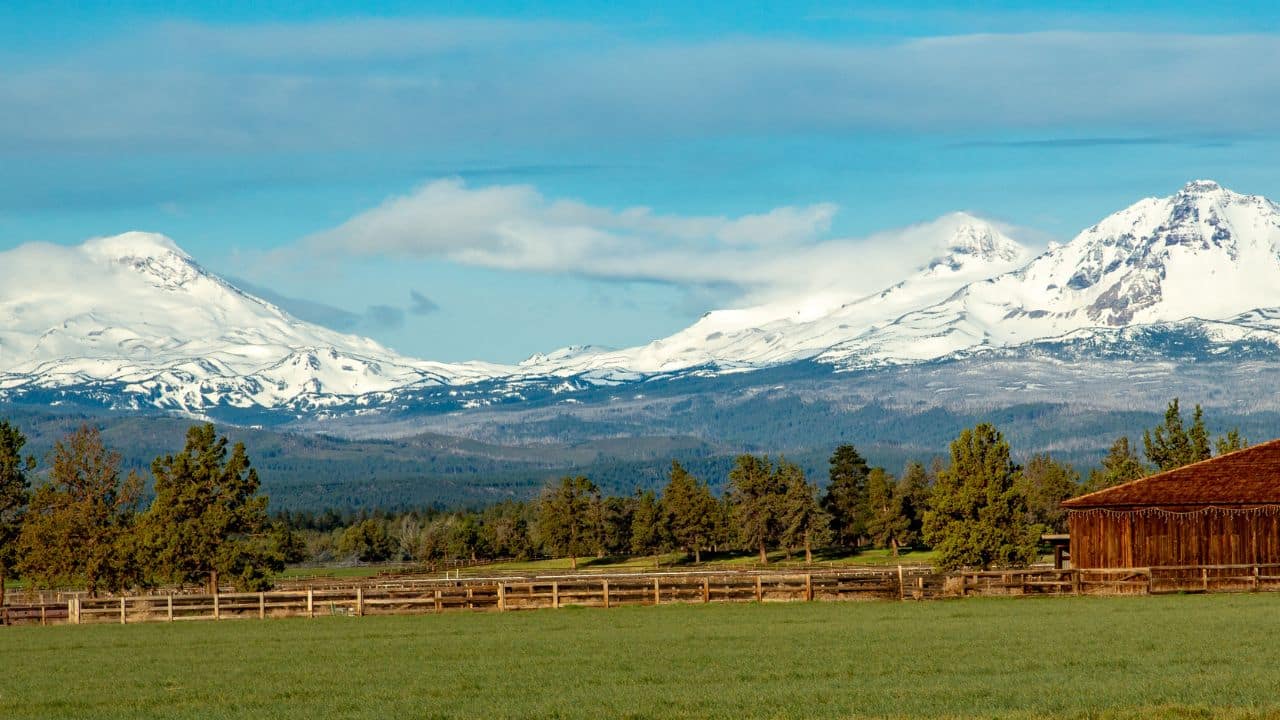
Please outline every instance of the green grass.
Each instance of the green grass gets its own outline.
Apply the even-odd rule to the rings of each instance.
[[[0,628],[0,716],[4,718],[468,718],[735,718],[1012,717],[1021,718],[1280,717],[1280,594],[1112,598],[992,599],[919,603],[724,604],[490,614],[110,626]]]

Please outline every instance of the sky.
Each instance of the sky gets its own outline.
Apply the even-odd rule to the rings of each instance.
[[[67,244],[135,229],[165,233],[209,269],[309,320],[372,337],[402,352],[428,359],[512,361],[574,343],[627,347],[678,331],[707,311],[836,289],[853,295],[878,289],[936,251],[919,228],[957,210],[991,219],[1031,247],[1063,239],[1143,197],[1168,195],[1193,178],[1212,178],[1238,191],[1280,198],[1280,12],[1269,3],[1077,2],[904,3],[554,2],[378,3],[377,15],[358,2],[169,2],[23,2],[0,5],[0,251],[33,241]]]

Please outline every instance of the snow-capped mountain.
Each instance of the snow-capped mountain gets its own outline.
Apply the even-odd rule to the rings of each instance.
[[[585,375],[614,381],[707,367],[714,372],[736,371],[808,359],[844,340],[855,338],[916,308],[939,302],[970,283],[990,278],[1023,265],[1032,255],[1027,249],[988,222],[964,213],[955,213],[938,219],[924,228],[931,236],[943,238],[936,256],[910,276],[873,294],[853,297],[829,291],[820,294],[745,308],[709,312],[689,328],[643,346],[618,351],[577,347],[531,358],[521,365],[526,370],[555,375]]]
[[[1280,307],[1280,206],[1264,197],[1238,194],[1209,181],[1194,181],[1169,198],[1146,198],[1090,227],[1065,245],[1054,247],[1016,271],[969,285],[945,301],[907,313],[888,325],[831,347],[817,359],[844,367],[929,360],[962,351],[1016,346],[1034,341],[1095,331],[1106,337],[1109,329],[1183,321],[1216,321],[1260,331],[1258,324],[1242,321],[1250,311]],[[1276,326],[1269,322],[1261,329],[1269,333]]]
[[[516,366],[436,363],[404,357],[374,342],[309,324],[203,270],[192,258],[163,236],[139,233],[96,239],[74,248],[29,244],[0,255],[0,399],[85,400],[119,408],[149,407],[198,414],[224,409],[264,410],[295,418],[319,411],[343,416],[372,409],[436,412],[539,400],[575,402],[593,389],[682,377],[730,376],[769,367],[825,372],[990,358],[986,367],[1025,368],[1030,364],[1127,361],[1280,360],[1280,206],[1262,197],[1237,194],[1209,181],[1195,181],[1170,197],[1144,199],[1036,256],[992,224],[966,214],[949,214],[926,227],[937,243],[934,259],[871,295],[834,291],[752,307],[711,312],[685,330],[642,346],[618,351],[579,345],[532,357]]]
[[[137,232],[91,240],[76,248],[29,244],[0,255],[0,396],[74,387],[101,394],[107,403],[196,411],[220,405],[235,407],[314,407],[409,385],[465,383],[502,373],[498,366],[440,364],[402,357],[369,339],[346,335],[295,319],[273,305],[245,293],[201,268],[193,259],[164,236]]]

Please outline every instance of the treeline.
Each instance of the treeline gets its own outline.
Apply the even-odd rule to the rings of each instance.
[[[1246,445],[1234,429],[1211,443],[1198,405],[1188,426],[1184,421],[1177,399],[1167,409],[1164,423],[1143,433],[1144,463],[1127,437],[1119,437],[1099,466],[1084,479],[1071,465],[1039,453],[1020,466],[1011,460],[1009,445],[994,427],[984,424],[965,431],[950,445],[950,462],[909,462],[899,476],[869,464],[853,445],[840,445],[829,458],[826,487],[820,492],[798,466],[784,459],[742,454],[729,472],[725,492],[717,498],[707,483],[673,461],[663,489],[620,496],[607,495],[589,478],[571,475],[548,483],[534,502],[508,501],[478,510],[444,512],[434,509],[396,513],[285,512],[278,516],[304,538],[308,558],[313,562],[401,560],[428,563],[545,557],[586,557],[646,555],[682,550],[696,563],[704,551],[749,550],[766,563],[770,549],[811,558],[814,549],[850,551],[866,548],[937,550],[936,561],[943,567],[1014,565],[1032,561],[1040,534],[1066,531],[1066,516],[1059,503],[1068,498],[1207,458]]]
[[[243,590],[265,588],[286,563],[403,560],[430,564],[446,560],[518,559],[551,556],[578,558],[684,551],[696,563],[705,551],[748,550],[764,563],[773,549],[811,561],[814,549],[931,548],[940,568],[1022,565],[1034,559],[1040,534],[1066,530],[1062,500],[1245,447],[1237,430],[1211,441],[1199,405],[1187,424],[1176,399],[1167,408],[1163,423],[1143,433],[1144,463],[1127,437],[1120,437],[1086,480],[1071,466],[1042,453],[1016,465],[1005,437],[990,423],[966,429],[951,443],[948,462],[909,462],[899,477],[869,464],[853,445],[840,445],[829,458],[826,484],[822,489],[788,459],[748,454],[738,456],[718,497],[707,482],[673,461],[662,490],[606,496],[592,479],[579,475],[551,481],[534,501],[507,501],[477,510],[361,514],[285,512],[270,518],[257,475],[242,444],[230,448],[210,424],[190,427],[182,452],[157,458],[151,467],[155,498],[141,508],[142,478],[135,471],[122,476],[119,456],[105,448],[97,430],[85,426],[56,443],[47,461],[47,482],[31,490],[36,461],[22,453],[26,438],[8,422],[0,421],[0,591],[13,572],[39,587],[82,583],[91,593],[172,583],[216,584],[228,580]]]
[[[45,482],[32,490],[30,482],[38,463],[22,453],[27,438],[7,421],[0,421],[0,603],[6,578],[16,572],[35,587],[81,586],[93,596],[100,592],[152,587],[163,583],[198,584],[213,589],[225,580],[244,590],[268,589],[271,576],[302,556],[302,549],[284,524],[269,522],[266,497],[259,493],[260,482],[242,443],[233,447],[208,424],[190,427],[182,451],[156,458],[150,467],[155,496],[146,508],[141,506],[143,479],[135,470],[122,475],[120,455],[106,448],[97,429],[86,425],[57,441],[49,455]]]

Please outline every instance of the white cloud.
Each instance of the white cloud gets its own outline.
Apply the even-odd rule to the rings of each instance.
[[[756,301],[795,293],[835,290],[848,294],[877,291],[938,255],[962,218],[952,217],[859,239],[828,236],[838,206],[830,203],[775,208],[765,212],[734,217],[659,214],[644,206],[616,210],[569,199],[549,199],[529,185],[500,185],[472,188],[455,178],[427,183],[412,193],[389,200],[301,243],[306,256],[387,256],[418,259],[445,258],[462,264],[501,269],[570,274],[593,278],[663,282],[690,288],[727,287],[741,300]]]

